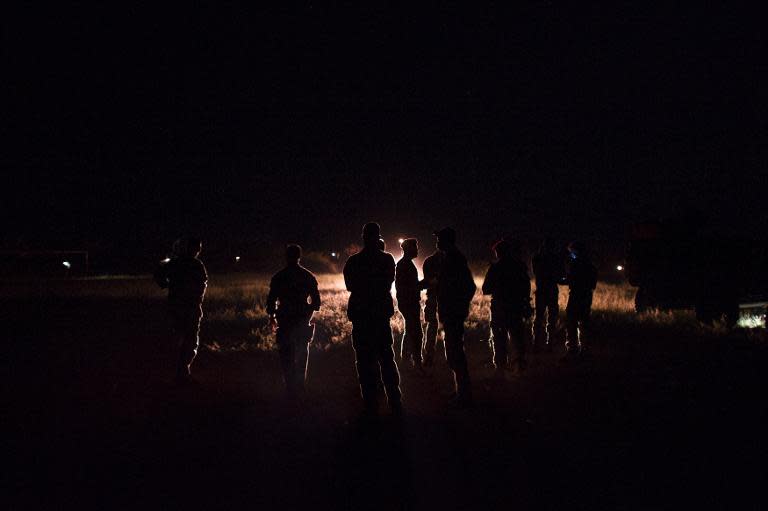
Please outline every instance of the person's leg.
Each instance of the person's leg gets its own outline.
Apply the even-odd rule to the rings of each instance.
[[[377,321],[375,333],[378,367],[380,370],[381,380],[384,386],[388,400],[391,406],[399,405],[401,401],[400,378],[399,372],[394,357],[394,352],[392,347],[393,341],[392,333],[388,317]]]
[[[400,340],[399,347],[395,347],[394,350],[399,356],[401,360],[407,360],[410,354],[410,349],[407,336],[408,336],[407,322],[406,313],[402,310],[400,310],[400,314],[403,319],[403,331]]]
[[[578,330],[579,314],[578,305],[573,297],[569,297],[568,304],[566,310],[566,340],[565,345],[567,354],[575,354],[578,350],[579,341],[578,338]]]
[[[312,329],[303,323],[294,329],[292,335],[292,343],[294,347],[294,353],[293,357],[294,363],[293,367],[296,389],[302,392],[305,390],[305,384],[308,367],[308,357],[309,343],[311,339]]]
[[[202,315],[202,311],[199,306],[198,308],[185,311],[180,311],[175,314],[175,329],[180,338],[180,346],[179,357],[177,367],[177,379],[181,380],[188,379],[191,374],[191,366],[196,356],[199,343],[199,328]]]
[[[497,371],[505,371],[508,367],[508,352],[507,348],[508,338],[507,331],[504,325],[492,320],[491,323],[492,338],[493,361],[495,367]]]
[[[464,317],[450,317],[443,319],[443,325],[445,333],[444,342],[447,362],[454,374],[454,379],[457,398],[467,398],[471,399],[471,387],[466,356],[464,350],[463,340],[464,330]]]
[[[373,330],[370,320],[366,320],[361,319],[353,322],[352,341],[356,359],[356,367],[362,396],[366,409],[370,411],[376,411],[378,404],[378,399],[377,395],[378,391],[377,385],[380,378],[379,373],[378,355],[375,345],[375,338],[372,334]]]
[[[415,366],[419,368],[422,364],[422,358],[421,351],[423,335],[419,308],[415,308],[409,311],[404,315],[405,325],[404,343],[408,344],[408,352]]]
[[[548,341],[546,326],[548,317],[547,313],[548,303],[545,294],[541,291],[537,290],[535,297],[535,308],[534,331],[534,344],[540,346],[544,346]]]
[[[286,390],[292,394],[296,389],[295,385],[296,380],[294,360],[295,362],[295,348],[293,338],[293,332],[295,329],[295,325],[284,324],[279,326],[276,333],[276,341],[278,348],[278,353]]]
[[[509,328],[509,334],[511,342],[514,344],[516,351],[516,361],[518,370],[522,370],[527,367],[526,354],[526,324],[522,317],[517,318],[512,318]]]
[[[423,359],[425,367],[433,364],[438,329],[439,325],[437,315],[437,303],[436,299],[428,297],[425,304],[424,312],[426,325],[424,337]]]
[[[580,308],[579,327],[579,349],[580,353],[584,353],[589,345],[590,325],[591,310],[592,296],[591,295],[585,296]]]
[[[555,290],[548,298],[546,305],[547,318],[546,329],[546,343],[550,346],[557,342],[556,335],[559,317],[559,308],[557,291]]]

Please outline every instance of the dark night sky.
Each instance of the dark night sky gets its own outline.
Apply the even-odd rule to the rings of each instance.
[[[111,247],[158,244],[182,232],[197,232],[210,240],[253,240],[274,244],[297,240],[317,249],[354,241],[364,220],[379,219],[386,231],[424,236],[434,227],[453,224],[467,243],[485,244],[498,233],[621,238],[628,222],[694,208],[707,212],[714,226],[763,236],[768,225],[763,205],[768,135],[768,62],[761,13],[745,11],[634,6],[564,9],[545,1],[503,12],[487,9],[396,10],[381,2],[374,8],[327,9],[313,4],[295,10],[267,11],[218,5],[209,9],[169,10],[137,7],[18,12],[3,19],[3,96],[7,100],[2,135],[12,149],[4,151],[5,199],[3,242],[72,247],[95,241]]]

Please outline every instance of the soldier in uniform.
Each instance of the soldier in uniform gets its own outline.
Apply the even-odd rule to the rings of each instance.
[[[389,404],[393,412],[400,413],[402,410],[399,372],[394,359],[393,342],[390,320],[395,311],[390,291],[395,275],[395,262],[391,255],[379,249],[380,228],[378,224],[371,222],[364,226],[362,235],[364,247],[361,251],[351,256],[347,261],[343,270],[346,287],[350,294],[348,305],[348,316],[353,325],[352,338],[358,376],[366,413],[375,414],[378,409],[378,385],[382,382],[386,392]]]
[[[191,382],[191,365],[197,353],[199,342],[199,329],[202,316],[202,304],[207,286],[208,276],[204,265],[198,257],[202,248],[201,240],[194,238],[181,238],[174,243],[173,258],[161,264],[153,276],[156,282],[162,289],[168,289],[168,313],[174,337],[179,347],[179,352],[176,369],[176,382],[181,383]]]
[[[409,358],[414,368],[422,371],[422,356],[421,352],[423,335],[421,323],[421,311],[420,294],[423,286],[418,277],[417,269],[413,262],[414,258],[418,256],[418,243],[416,239],[410,238],[405,240],[400,244],[404,254],[396,266],[396,272],[395,283],[398,308],[404,320],[405,328],[401,346],[401,357]]]
[[[553,239],[545,239],[539,251],[532,259],[533,272],[536,280],[534,334],[534,349],[543,346],[550,350],[554,342],[554,337],[557,327],[559,312],[558,295],[559,297],[558,284],[562,279],[563,272],[562,256]]]
[[[436,250],[434,253],[426,258],[423,264],[423,269],[424,277],[423,281],[427,291],[424,312],[426,325],[424,337],[423,356],[423,366],[432,366],[434,359],[434,353],[439,326],[437,312],[438,307],[437,300],[437,285],[439,277],[441,263],[444,255],[440,250]]]
[[[526,365],[525,355],[526,323],[531,316],[530,295],[530,280],[527,266],[521,259],[521,243],[516,240],[502,240],[494,245],[497,261],[491,265],[486,275],[482,288],[483,294],[492,295],[491,308],[491,327],[493,338],[493,355],[497,376],[503,376],[508,367],[507,344],[510,339],[516,345],[518,370],[522,371]]]
[[[308,367],[308,346],[312,339],[315,326],[308,324],[314,312],[319,310],[321,302],[317,281],[314,275],[300,264],[302,251],[300,246],[291,244],[286,247],[286,266],[272,277],[266,307],[272,326],[277,328],[276,339],[287,392],[291,395],[303,393]]]
[[[473,405],[470,379],[464,347],[464,322],[468,315],[470,304],[476,289],[475,283],[465,257],[455,246],[456,233],[452,228],[445,228],[436,232],[438,249],[444,254],[437,284],[437,301],[439,318],[443,326],[445,351],[448,364],[454,374],[455,392],[454,404],[460,407],[464,407]]]
[[[569,287],[569,295],[566,310],[566,351],[567,357],[583,354],[585,350],[585,339],[588,335],[590,323],[590,316],[593,294],[597,281],[597,270],[588,257],[586,246],[577,240],[568,245],[569,259],[565,281]]]

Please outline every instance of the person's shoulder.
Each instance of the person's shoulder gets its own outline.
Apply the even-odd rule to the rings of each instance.
[[[286,275],[288,267],[284,267],[272,275],[272,280],[278,280],[282,278]]]
[[[299,269],[302,275],[309,280],[316,282],[316,277],[313,272],[302,266],[299,266]]]

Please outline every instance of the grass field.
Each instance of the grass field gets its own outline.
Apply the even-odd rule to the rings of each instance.
[[[114,508],[199,508],[262,508],[363,509],[655,509],[717,503],[719,508],[732,507],[734,494],[761,500],[765,479],[763,437],[768,418],[763,389],[768,360],[764,329],[730,331],[700,326],[688,311],[633,313],[631,286],[601,282],[595,294],[592,356],[576,365],[561,364],[563,349],[531,355],[529,369],[499,382],[494,379],[487,342],[489,299],[477,294],[467,324],[466,348],[477,404],[475,411],[452,411],[446,406],[453,378],[442,356],[425,378],[400,363],[406,415],[402,423],[390,421],[384,412],[382,422],[368,429],[356,421],[361,405],[346,310],[347,295],[339,275],[319,275],[323,306],[317,317],[316,349],[311,352],[307,402],[300,408],[285,400],[279,362],[263,308],[269,280],[263,274],[212,275],[204,307],[201,349],[193,369],[200,386],[179,389],[171,383],[175,352],[164,321],[165,293],[146,277],[109,277],[0,285],[0,306],[7,342],[0,370],[5,382],[9,439],[7,481],[13,509],[82,507],[82,502],[110,502]],[[394,330],[402,328],[395,314]]]
[[[234,351],[267,350],[274,348],[274,335],[269,327],[265,307],[269,286],[269,275],[236,273],[238,274],[211,275],[204,303],[204,317],[201,332],[201,345],[213,351]],[[633,302],[636,289],[625,283],[613,283],[599,282],[593,301],[593,320],[595,327],[613,330],[625,328],[645,330],[658,328],[700,335],[719,335],[725,333],[723,328],[705,328],[697,323],[692,311],[663,311],[653,310],[640,314],[635,313]],[[114,276],[51,282],[35,285],[29,283],[6,287],[5,293],[15,296],[61,298],[144,300],[149,306],[162,307],[165,292],[157,287],[149,277]],[[320,274],[318,278],[322,302],[321,310],[313,316],[316,324],[315,347],[326,350],[348,341],[351,334],[351,324],[345,315],[349,293],[345,290],[342,276],[338,274]],[[482,277],[476,276],[477,291],[473,299],[467,321],[467,335],[470,340],[487,338],[489,334],[490,298],[481,294]],[[403,331],[402,317],[396,313],[391,320],[395,335]],[[560,286],[561,320],[567,301],[567,287]],[[741,322],[747,326],[759,323],[759,318],[748,317]],[[749,334],[754,337],[762,335],[756,331]]]

